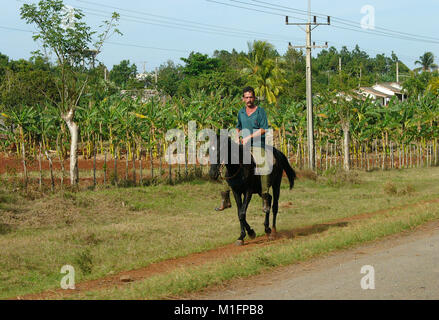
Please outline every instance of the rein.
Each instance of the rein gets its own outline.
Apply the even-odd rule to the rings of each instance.
[[[228,177],[224,177],[223,179],[228,180],[230,180],[236,177],[241,170],[243,166],[242,164],[239,164],[239,168],[232,176]],[[222,168],[226,165],[222,164],[220,168],[220,173],[222,170]]]

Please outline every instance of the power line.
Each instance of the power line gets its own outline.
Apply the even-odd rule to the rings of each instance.
[[[205,34],[210,34],[244,39],[249,39],[249,35],[243,35],[235,34],[224,32],[207,30],[193,27],[191,26],[178,26],[169,24],[157,23],[149,22],[143,19],[139,18],[125,18],[122,20],[126,21],[162,27],[173,29],[197,32]],[[107,16],[100,14],[87,11],[83,11],[89,14],[94,16],[103,17],[107,17]],[[273,39],[265,38],[274,42],[282,42],[284,43],[288,40],[284,39]]]
[[[438,41],[426,40],[419,39],[407,37],[399,36],[394,36],[391,34],[383,32],[377,32],[362,30],[358,30],[350,28],[334,25],[332,27],[340,29],[363,33],[373,35],[386,37],[390,37],[391,38],[405,40],[418,42],[435,44],[439,44],[439,39]]]
[[[405,40],[420,41],[424,38],[425,42],[435,43],[439,43],[439,38],[437,38],[426,36],[397,31],[386,28],[375,26],[374,28],[380,30],[372,30],[368,31],[359,26],[357,22],[346,19],[331,16],[332,21],[338,21],[338,23],[360,29],[361,30],[355,30],[344,28],[347,30],[363,32],[367,33],[371,33],[379,35],[387,35],[391,37]],[[250,1],[261,3],[268,4],[273,7],[277,7],[287,9],[292,12],[298,13],[303,15],[306,14],[306,11],[298,9],[288,7],[274,4],[270,4],[266,2],[257,0],[252,0]],[[314,15],[323,16],[327,16],[320,13],[313,12]],[[341,27],[333,25],[333,27]],[[379,31],[383,29],[385,31]],[[229,0],[234,2],[234,0]]]
[[[278,13],[270,12],[262,10],[255,9],[241,6],[234,5],[218,1],[212,0],[206,0],[204,1],[215,3],[224,5],[232,7],[244,9],[253,11],[258,12],[264,13],[276,16],[281,16],[283,17],[285,15]],[[305,20],[304,19],[296,17],[294,17],[301,20]]]
[[[127,47],[125,46],[134,47],[148,49],[158,50],[167,51],[180,52],[185,53],[189,53],[192,51],[186,50],[177,49],[165,48],[153,47],[149,46],[145,46],[141,45],[124,43],[112,42],[107,42],[105,43],[109,44],[121,46]]]
[[[184,24],[176,23],[168,23],[165,21],[153,22],[149,22],[152,20],[144,18],[126,15],[125,14],[120,16],[123,21],[128,21],[169,28],[173,29],[190,31],[225,36],[229,37],[242,38],[249,39],[247,38],[260,35],[262,34],[240,31],[242,32],[232,32],[210,29],[202,28]],[[102,14],[106,14],[102,10],[98,10],[87,8],[83,8],[85,13],[96,16],[101,17],[107,17]],[[262,37],[275,42],[285,42],[289,40],[286,38],[268,38]],[[94,13],[97,11],[99,13]]]
[[[290,37],[286,38],[279,38],[279,35],[276,35],[228,27],[202,23],[198,22],[159,15],[112,6],[85,0],[75,0],[77,1],[101,7],[109,8],[121,11],[129,12],[152,17],[164,20],[171,20],[171,22],[148,18],[140,17],[124,14],[124,21],[139,22],[146,24],[175,29],[189,31],[199,32],[224,36],[228,36],[248,39],[251,36],[257,36],[271,41],[280,42],[286,42],[291,39]],[[86,13],[96,16],[103,17],[102,15],[103,11],[95,9],[76,6],[78,8],[88,12]],[[22,0],[16,0],[20,2],[26,2]],[[183,23],[175,23],[175,21],[179,21]]]
[[[29,30],[20,29],[16,28],[6,27],[4,26],[0,26],[0,29],[3,29],[13,31],[18,31],[22,32],[33,33],[33,31]]]
[[[188,20],[147,13],[140,11],[136,11],[128,9],[106,5],[94,2],[82,0],[76,0],[76,1],[85,3],[101,7],[111,8],[116,10],[134,13],[140,15],[148,16],[164,20],[170,20],[170,22],[166,21],[157,20],[151,20],[153,21],[161,23],[172,23],[172,25],[181,25],[186,27],[195,28],[202,30],[206,30],[206,27],[216,32],[230,32],[230,34],[238,33],[243,34],[248,34],[266,37],[280,37],[277,35],[266,33],[256,32],[254,31],[215,25],[211,24],[202,23]],[[125,14],[125,17],[146,20],[148,19],[141,17],[130,16]],[[96,11],[96,9],[86,8],[77,6],[77,8],[88,10],[92,10]],[[180,21],[180,24],[174,22],[176,21]],[[282,40],[287,41],[287,39],[279,39]],[[98,11],[102,13],[102,10],[98,10]],[[151,21],[150,17],[148,21]]]
[[[382,27],[375,26],[375,29],[381,29],[379,30],[389,31],[389,32],[403,35],[417,38],[421,37],[422,38],[439,41],[439,38],[432,37],[428,36],[425,36],[398,31]],[[254,2],[259,3],[267,4],[273,7],[276,7],[286,9],[296,13],[303,14],[307,14],[307,11],[289,7],[280,5],[278,4],[274,4],[263,1],[257,0],[249,0]],[[331,16],[332,21],[333,20],[337,20],[345,22],[346,25],[350,25],[361,28],[361,26],[358,26],[358,22],[346,19],[333,16]],[[314,12],[310,12],[314,15],[326,17],[328,15],[319,13]]]
[[[338,23],[351,26],[352,27],[359,28],[359,30],[338,26],[332,24],[332,26],[341,29],[370,34],[384,36],[396,39],[437,44],[439,44],[439,38],[431,38],[436,40],[421,39],[423,36],[414,35],[408,36],[400,34],[396,31],[389,32],[373,30],[365,30],[359,26],[354,22],[345,19],[337,18],[333,18],[336,20],[340,20],[349,21],[349,23],[343,22],[338,22]],[[270,10],[281,11],[283,12],[283,14],[272,12],[265,11],[247,7],[233,5],[231,4],[218,1],[210,0],[204,0],[206,1],[220,4],[232,7],[236,7],[253,11],[265,13],[278,16],[285,16],[285,10],[278,9],[275,5],[270,4],[272,7],[262,6],[258,7],[269,8]],[[304,15],[303,10],[296,9],[277,5],[277,7],[282,8],[286,8],[290,11]],[[246,4],[252,6],[259,6],[254,4],[237,0],[229,0],[229,1],[242,4]],[[294,17],[299,20],[304,20],[306,19]],[[323,14],[316,14],[321,16]],[[261,0],[256,2],[262,2]],[[354,23],[354,25],[351,24]]]
[[[189,53],[192,51],[187,50],[168,48],[163,48],[150,46],[146,46],[134,44],[116,42],[112,42],[108,41],[105,43],[109,44],[123,46],[135,47],[149,49],[167,51]],[[2,26],[0,26],[0,29],[5,29],[5,30],[22,32],[29,33],[34,33],[34,31],[21,29],[8,27]]]
[[[360,29],[359,30],[349,29],[349,28],[332,25],[334,27],[347,30],[383,36],[388,36],[394,38],[413,41],[433,43],[437,44],[439,40],[438,38],[426,37],[434,40],[424,39],[426,40],[419,39],[421,36],[395,31],[388,29],[377,27],[374,28],[379,29],[388,30],[391,32],[369,30],[365,30],[360,26],[356,22],[345,19],[335,17],[331,17],[333,21],[335,20],[346,21],[348,22],[338,22],[338,23]],[[261,3],[269,4],[271,7],[264,6],[264,8],[270,8],[274,10],[281,10],[272,7],[284,8],[292,12],[298,13],[304,15],[306,11],[298,9],[277,5],[270,4],[266,2],[257,0],[252,0],[250,1]],[[245,2],[234,0],[230,0],[228,1],[237,2],[243,3]],[[323,14],[313,13],[320,16],[324,16]],[[244,3],[246,4],[255,6],[254,4],[248,3]]]

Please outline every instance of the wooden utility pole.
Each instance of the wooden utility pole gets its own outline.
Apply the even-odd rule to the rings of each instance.
[[[142,61],[143,67],[143,72],[145,75],[146,71],[146,65],[147,61]]]
[[[327,41],[324,46],[316,46],[315,43],[311,43],[311,33],[314,28],[320,25],[330,25],[330,16],[327,17],[327,23],[317,23],[317,17],[315,16],[313,17],[313,21],[311,21],[311,0],[308,0],[308,23],[289,23],[289,18],[290,17],[286,16],[286,25],[296,25],[300,26],[304,25],[306,28],[306,46],[295,46],[289,45],[290,48],[306,48],[306,94],[307,116],[307,130],[309,167],[311,170],[315,171],[316,167],[315,160],[314,131],[313,120],[312,89],[312,67],[311,63],[312,61],[311,50],[317,48],[328,48]],[[313,29],[311,26],[315,26]]]

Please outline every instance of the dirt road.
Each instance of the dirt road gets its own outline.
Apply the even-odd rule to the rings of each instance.
[[[242,280],[236,281],[225,287],[213,289],[198,295],[189,297],[193,299],[278,299],[282,300],[305,299],[439,299],[439,220],[420,227],[417,231],[389,237],[384,240],[316,259],[305,263],[283,268],[273,272]],[[374,275],[369,267],[361,272],[363,266],[373,266]],[[374,289],[362,289],[361,282],[366,288],[374,285]]]

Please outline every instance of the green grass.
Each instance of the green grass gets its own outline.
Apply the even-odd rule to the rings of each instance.
[[[234,202],[231,209],[218,213],[212,209],[219,205],[221,185],[201,180],[171,186],[163,185],[129,188],[103,188],[78,192],[67,191],[41,196],[30,196],[10,191],[4,186],[0,187],[0,298],[4,298],[58,288],[61,279],[60,268],[66,264],[74,265],[76,272],[76,282],[98,278],[121,271],[143,267],[155,262],[204,251],[234,242],[239,235],[239,225]],[[388,171],[358,172],[355,181],[341,177],[320,177],[316,180],[298,180],[294,189],[289,191],[285,180],[282,186],[278,219],[278,230],[288,230],[388,208],[397,207],[439,197],[439,168]],[[175,271],[178,277],[185,279],[179,272],[187,273],[188,278],[174,288],[145,295],[141,292],[150,292],[150,286],[168,288],[167,282],[180,283],[172,280],[173,273],[150,278],[158,279],[156,284],[139,282],[128,287],[136,288],[133,293],[121,292],[121,298],[162,297],[200,288],[213,283],[238,276],[257,273],[274,266],[295,262],[295,254],[304,258],[401,230],[416,223],[393,217],[385,224],[386,216],[367,219],[370,223],[377,219],[375,228],[355,222],[344,228],[330,228],[326,231],[305,237],[307,242],[328,235],[337,238],[338,244],[324,240],[316,248],[303,251],[293,248],[303,242],[300,238],[282,242],[249,252],[230,259],[218,265],[209,263],[192,271]],[[248,209],[248,221],[259,235],[263,234],[264,215],[261,210],[262,201],[255,195]],[[437,218],[437,203],[430,216],[419,218],[419,223]],[[385,191],[385,184],[390,182],[396,186],[397,192],[390,194]],[[410,208],[413,219],[423,214],[419,208]],[[118,297],[117,292],[103,291],[102,297]],[[386,229],[377,235],[380,224],[386,225]],[[357,239],[363,231],[372,236]],[[89,297],[101,297],[99,293],[93,293]],[[281,259],[281,255],[290,256],[286,261]],[[402,214],[399,209],[395,214]],[[197,279],[190,280],[191,275]]]

